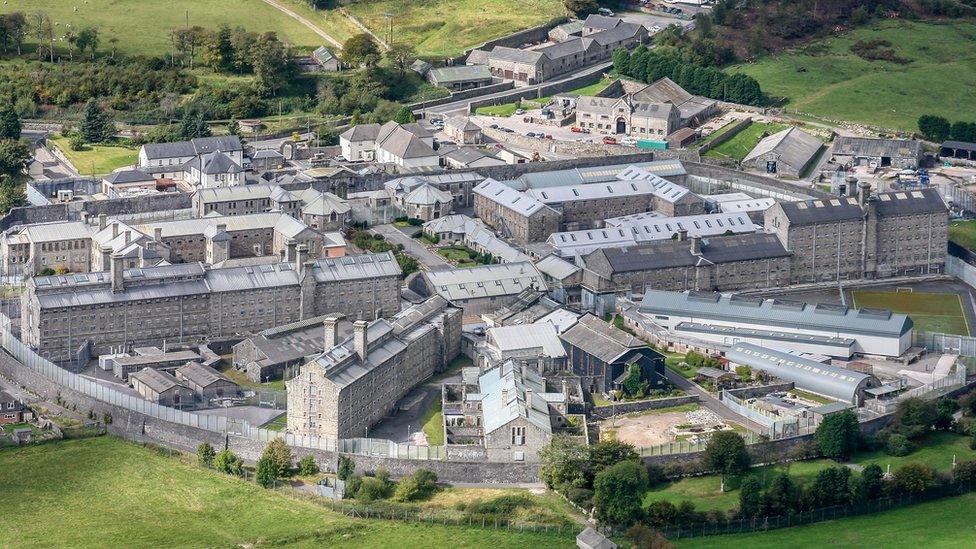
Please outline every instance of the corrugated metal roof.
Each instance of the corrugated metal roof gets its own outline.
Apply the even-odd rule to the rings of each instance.
[[[479,378],[479,389],[481,397],[484,433],[489,434],[522,416],[543,431],[548,433],[552,431],[545,385],[543,378],[529,368],[521,366],[512,361],[507,361],[500,366],[484,373]]]
[[[545,356],[552,358],[561,358],[566,356],[566,352],[555,325],[547,323],[497,327],[488,329],[486,333],[488,344],[502,352],[540,348]]]
[[[541,274],[530,261],[507,263],[441,271],[429,271],[423,273],[434,292],[451,301],[518,294],[527,289],[534,288],[544,291],[548,290]]]

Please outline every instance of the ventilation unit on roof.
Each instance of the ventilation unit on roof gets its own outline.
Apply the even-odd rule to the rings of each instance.
[[[688,299],[692,301],[706,302],[710,302],[714,303],[719,301],[720,297],[720,294],[713,292],[693,291],[688,292]]]
[[[849,309],[846,306],[829,304],[817,304],[815,310],[819,313],[828,314],[838,316],[842,316],[846,315]]]
[[[879,319],[884,320],[890,319],[893,313],[890,310],[877,308],[863,308],[858,311],[858,317],[863,318]]]
[[[741,306],[753,307],[757,308],[761,306],[764,299],[755,297],[732,295],[729,300],[730,304],[733,304]]]

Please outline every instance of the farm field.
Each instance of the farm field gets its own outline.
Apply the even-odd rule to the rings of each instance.
[[[925,114],[943,115],[952,121],[971,119],[976,106],[976,49],[970,47],[976,34],[976,24],[962,21],[942,22],[919,22],[899,20],[884,22],[810,44],[775,56],[762,58],[754,63],[735,66],[730,71],[747,74],[757,79],[765,93],[771,96],[789,98],[785,108],[829,119],[850,121],[899,130],[915,131],[918,116]],[[867,42],[882,39],[891,44],[875,50],[893,50],[895,61],[867,60],[850,51],[857,41]]]
[[[118,168],[138,163],[138,149],[121,146],[111,146],[86,144],[83,151],[75,151],[70,148],[70,139],[60,136],[52,136],[48,141],[57,147],[67,158],[79,173],[86,175],[102,175],[107,174]]]
[[[457,55],[488,40],[541,24],[554,18],[565,15],[565,8],[560,0],[539,0],[529,3],[512,0],[433,0],[422,2],[407,0],[369,0],[357,2],[344,2],[346,10],[383,39],[388,35],[389,21],[384,14],[389,13],[394,14],[394,42],[413,44],[419,56],[440,57]]]
[[[820,549],[826,546],[835,547],[882,547],[886,549],[945,548],[976,547],[976,531],[971,514],[976,507],[976,493],[969,494],[914,505],[882,513],[835,520],[817,524],[758,533],[703,537],[681,541],[676,544],[681,549],[701,549],[739,547],[747,547],[751,549],[779,549],[783,547],[794,549]]]
[[[965,316],[960,296],[952,293],[899,292],[891,291],[865,291],[852,291],[853,306],[888,309],[894,312],[908,314],[912,319],[917,330],[965,335],[970,335],[971,331]]]
[[[742,160],[755,146],[763,138],[787,128],[784,124],[752,122],[733,136],[727,141],[706,152],[704,156],[720,158],[731,158],[737,160]]]
[[[111,547],[167,547],[262,546],[290,544],[323,547],[425,547],[449,545],[453,547],[574,547],[572,535],[536,534],[512,531],[350,518],[327,510],[311,501],[260,488],[254,484],[202,469],[112,437],[97,437],[0,451],[0,492],[8,498],[0,518],[0,546]]]
[[[260,0],[168,0],[164,2],[152,2],[144,0],[90,0],[69,2],[64,0],[5,0],[0,12],[22,11],[28,14],[39,11],[46,12],[61,30],[70,24],[74,28],[93,26],[100,30],[100,51],[110,51],[110,38],[118,38],[118,51],[128,54],[161,55],[171,50],[170,30],[186,24],[188,14],[189,24],[212,29],[226,23],[232,28],[240,26],[255,32],[275,31],[283,41],[309,51],[320,45],[323,39],[301,23]]]

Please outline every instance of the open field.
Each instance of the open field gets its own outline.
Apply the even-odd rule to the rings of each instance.
[[[972,48],[976,25],[966,22],[914,22],[901,20],[886,21],[839,36],[820,41],[750,64],[733,67],[731,71],[744,73],[756,78],[765,92],[772,96],[790,98],[786,108],[830,119],[864,123],[892,129],[915,131],[917,119],[922,114],[940,114],[953,121],[971,119],[976,106],[976,49]],[[853,53],[850,47],[858,41],[868,42],[872,40],[887,40],[891,45],[880,48],[893,50],[895,56],[909,61],[905,63],[883,60],[869,61]]]
[[[560,0],[539,0],[529,3],[512,0],[433,0],[422,2],[407,0],[369,0],[357,2],[343,2],[345,9],[382,38],[388,37],[390,22],[384,14],[394,14],[394,43],[398,42],[413,45],[420,56],[439,57],[456,55],[469,48],[477,46],[485,41],[538,25],[566,13]]]
[[[971,251],[976,251],[976,220],[970,220],[966,221],[954,221],[950,223],[948,228],[949,240]]]
[[[939,470],[951,470],[954,456],[957,461],[966,461],[976,459],[976,451],[969,448],[969,437],[947,432],[932,432],[925,436],[921,441],[918,449],[906,456],[899,457],[891,456],[880,450],[873,452],[857,454],[852,461],[862,465],[877,464],[885,470],[890,466],[892,471],[907,463],[914,462],[925,463]]]
[[[727,141],[706,152],[704,156],[720,158],[732,158],[736,160],[742,160],[755,146],[762,138],[787,128],[783,124],[752,122]]]
[[[0,519],[0,546],[113,547],[214,547],[292,544],[323,547],[428,547],[449,545],[453,547],[573,547],[572,535],[532,534],[513,531],[356,519],[327,511],[315,503],[193,466],[109,436],[0,451],[0,492],[7,498]]]
[[[138,149],[120,146],[110,146],[86,144],[83,151],[75,151],[71,149],[69,139],[61,136],[53,136],[47,141],[55,146],[64,154],[79,173],[85,175],[103,175],[125,166],[132,165],[138,162]]]
[[[971,334],[959,294],[949,293],[903,292],[887,291],[853,291],[852,295],[854,307],[865,307],[880,308],[910,315],[917,330],[965,335]]]
[[[805,526],[775,530],[769,532],[721,536],[709,536],[677,542],[679,548],[697,549],[739,547],[778,549],[784,547],[795,549],[820,549],[824,547],[879,547],[887,549],[944,548],[976,547],[976,528],[972,514],[976,506],[976,494],[970,493],[962,496],[948,498],[906,507],[887,512],[837,520]]]
[[[532,108],[539,108],[547,104],[553,100],[554,96],[546,96],[536,99],[528,99],[517,102],[479,107],[475,109],[475,114],[487,116],[506,117],[512,116],[520,106],[527,109]],[[614,81],[614,79],[605,77],[595,83],[562,93],[559,95],[593,95],[601,91]]]
[[[28,14],[39,11],[45,11],[56,24],[57,32],[63,32],[68,24],[75,28],[90,26],[97,27],[100,32],[100,51],[110,52],[109,39],[118,38],[118,51],[128,54],[161,55],[172,49],[169,33],[173,28],[185,26],[188,17],[189,24],[212,29],[223,24],[258,32],[275,31],[282,40],[304,49],[313,49],[323,42],[322,38],[296,20],[270,6],[261,0],[168,0],[164,2],[151,2],[143,0],[90,0],[71,2],[63,0],[6,0],[0,12],[23,11]]]

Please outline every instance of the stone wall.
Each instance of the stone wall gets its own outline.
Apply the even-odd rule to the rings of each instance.
[[[569,91],[592,84],[603,78],[604,72],[610,70],[612,62],[605,62],[584,70],[573,77],[562,79],[556,76],[556,81],[533,86],[517,88],[510,93],[495,97],[474,100],[468,103],[468,112],[472,113],[479,107],[510,103],[524,99],[535,99]]]
[[[699,152],[703,154],[716,147],[728,141],[752,123],[752,117],[748,117],[738,121],[727,131],[699,148]]]
[[[698,395],[687,395],[683,396],[627,402],[622,402],[614,405],[600,406],[594,406],[590,410],[591,417],[598,419],[604,419],[612,417],[615,415],[621,415],[640,411],[661,409],[688,404],[697,403],[701,400]]]
[[[726,393],[744,400],[766,395],[773,392],[780,392],[793,390],[796,385],[792,382],[784,382],[782,383],[772,384],[755,387],[749,387],[727,390]]]
[[[736,190],[743,190],[751,194],[776,197],[791,200],[799,200],[829,198],[830,194],[815,188],[803,187],[760,175],[750,173],[739,170],[707,163],[684,160],[684,166],[689,175],[688,180],[696,178],[707,180],[712,180],[726,184]],[[692,181],[688,181],[688,187],[695,191]]]
[[[192,207],[191,195],[182,193],[159,194],[95,201],[63,203],[40,206],[31,206],[14,208],[0,220],[0,231],[4,231],[15,225],[60,221],[77,220],[86,215],[91,220],[104,213],[110,218],[120,215],[188,209]]]

